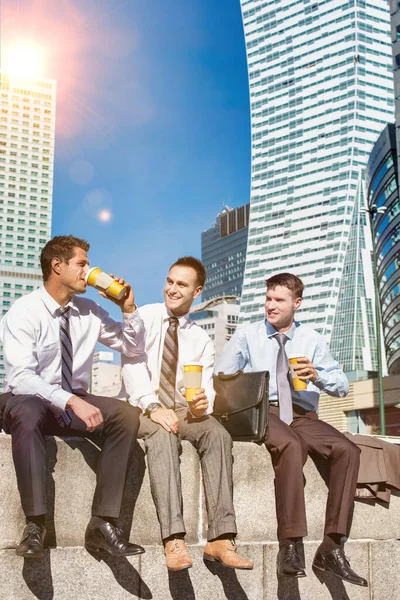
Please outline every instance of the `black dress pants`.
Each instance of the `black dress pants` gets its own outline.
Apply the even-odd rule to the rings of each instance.
[[[303,466],[307,459],[308,454],[315,454],[327,460],[329,465],[329,477],[324,534],[336,533],[348,536],[348,524],[356,490],[360,456],[360,451],[358,447],[332,426],[319,419],[317,413],[303,409],[293,404],[293,421],[290,426],[279,419],[279,408],[270,407],[269,434],[266,445],[271,456],[275,474],[275,492],[278,527],[278,539],[307,536],[307,530],[304,489]]]
[[[80,390],[73,393],[101,410],[104,422],[93,432],[88,432],[83,421],[73,415],[71,424],[66,428],[59,425],[54,414],[46,401],[37,396],[23,395],[9,395],[4,409],[3,422],[4,431],[12,436],[12,453],[23,510],[26,516],[33,516],[47,513],[46,491],[46,435],[71,436],[81,436],[101,443],[102,447],[97,466],[97,482],[92,507],[92,515],[119,518],[127,471],[135,444],[139,422],[138,411],[127,404],[114,398],[94,396]]]

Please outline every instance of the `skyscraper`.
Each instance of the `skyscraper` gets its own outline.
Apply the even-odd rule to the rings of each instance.
[[[400,213],[399,190],[397,175],[398,171],[396,147],[396,129],[395,124],[388,124],[374,146],[367,166],[368,202],[368,208],[374,206],[378,209],[386,208],[385,212],[373,215],[377,261],[377,276],[381,310],[382,325],[385,350],[389,374],[400,374],[400,334],[399,330],[400,316],[399,306],[400,302]]]
[[[241,296],[247,244],[249,212],[249,204],[233,209],[226,206],[217,216],[216,221],[211,228],[202,233],[201,242],[201,256],[207,272],[207,276],[202,295],[202,300],[206,301],[223,296]]]
[[[306,295],[298,318],[315,326],[337,348],[336,357],[348,370],[372,367],[369,348],[374,346],[373,330],[368,330],[369,340],[349,334],[343,342],[341,331],[334,328],[340,293],[343,299],[341,311],[357,305],[359,294],[372,302],[372,286],[361,289],[356,294],[340,286],[350,283],[342,277],[348,251],[354,252],[354,243],[365,247],[366,221],[358,219],[356,213],[365,203],[365,184],[362,174],[373,144],[387,122],[393,120],[393,87],[389,9],[387,1],[341,0],[309,1],[277,0],[266,2],[241,0],[247,52],[251,110],[252,142],[252,182],[249,237],[241,306],[241,321],[253,321],[263,314],[265,278],[277,272],[289,271],[301,276],[306,286]],[[362,264],[347,260],[350,277],[357,271],[360,280],[372,281],[370,258],[364,251]],[[352,225],[358,227],[358,242],[350,239]],[[362,344],[356,352],[345,348],[345,344]],[[354,356],[361,356],[367,364],[355,364]],[[372,314],[372,304],[368,304],[368,314]],[[341,353],[350,359],[341,360]],[[355,276],[352,283],[358,285]]]
[[[50,238],[51,228],[54,151],[56,95],[56,84],[55,80],[40,78],[30,79],[18,77],[0,70],[1,115],[0,120],[0,315],[6,313],[14,300],[38,287],[42,281],[39,259],[41,249]],[[0,391],[4,377],[3,357],[0,352]]]

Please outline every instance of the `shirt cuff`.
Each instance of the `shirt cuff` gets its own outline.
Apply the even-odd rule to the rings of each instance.
[[[122,313],[123,317],[123,322],[126,323],[134,323],[132,324],[140,323],[142,320],[139,313],[139,312],[137,308],[134,312],[130,313]]]
[[[142,411],[144,413],[149,405],[153,403],[157,403],[161,405],[160,401],[155,393],[150,393],[152,394],[147,394],[139,398],[134,398],[132,397],[128,398],[128,402],[133,406],[140,408]]]
[[[60,388],[55,390],[54,390],[51,395],[50,400],[52,404],[53,405],[62,410],[65,410],[68,400],[75,395],[71,393]]]
[[[318,371],[318,376],[317,380],[313,383],[316,387],[322,391],[325,389],[328,383],[328,380],[326,372],[322,371]]]

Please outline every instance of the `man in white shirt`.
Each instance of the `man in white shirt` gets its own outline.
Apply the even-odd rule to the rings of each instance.
[[[46,435],[78,435],[103,442],[97,469],[97,483],[92,508],[92,517],[86,530],[85,545],[88,550],[96,552],[102,549],[115,556],[127,556],[144,552],[143,547],[125,541],[115,523],[119,516],[126,474],[136,439],[138,427],[138,415],[128,405],[113,398],[95,397],[88,392],[93,355],[98,341],[130,357],[143,351],[144,333],[143,324],[135,307],[133,289],[120,278],[116,281],[127,286],[127,293],[121,301],[114,300],[123,313],[123,322],[115,322],[95,301],[75,296],[86,292],[85,274],[89,266],[87,241],[71,236],[57,236],[47,243],[40,254],[44,282],[41,288],[17,300],[0,323],[0,338],[3,348],[6,377],[6,392],[0,402],[4,406],[3,429],[12,436],[13,457],[22,504],[27,523],[21,542],[16,551],[17,555],[28,558],[43,557],[43,543],[45,535],[46,497]]]
[[[245,569],[252,569],[254,564],[238,555],[235,543],[236,527],[232,493],[232,440],[228,433],[211,415],[213,409],[214,393],[212,379],[215,351],[211,340],[204,330],[190,320],[189,311],[194,300],[200,296],[205,279],[205,269],[200,261],[192,257],[185,257],[177,260],[171,267],[167,276],[164,292],[165,303],[147,305],[138,309],[143,320],[146,334],[145,344],[146,352],[143,357],[122,357],[124,383],[129,396],[129,402],[141,409],[139,436],[144,439],[153,498],[155,503],[165,549],[167,569],[177,571],[191,567],[192,561],[187,547],[184,541],[185,527],[182,515],[181,479],[179,466],[180,440],[188,440],[194,445],[200,457],[204,482],[205,496],[209,523],[204,558],[211,561],[217,560],[227,567]],[[199,362],[203,365],[202,388],[198,390],[189,408],[184,396],[183,365],[189,362]],[[144,360],[147,366],[147,373],[140,371]]]

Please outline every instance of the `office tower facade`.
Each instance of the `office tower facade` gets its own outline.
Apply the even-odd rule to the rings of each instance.
[[[115,397],[120,393],[122,386],[121,366],[118,364],[113,364],[114,356],[114,352],[104,351],[94,353],[91,376],[90,390],[92,394],[100,396]]]
[[[234,296],[225,296],[213,299],[194,306],[190,313],[190,318],[208,333],[214,344],[216,355],[216,361],[220,356],[224,346],[230,339],[234,333],[238,324],[240,306],[238,297]]]
[[[41,284],[40,251],[50,237],[51,229],[56,96],[56,81],[49,79],[30,79],[22,78],[0,71],[0,89],[1,101],[0,124],[0,316],[6,313],[14,301],[21,296],[37,288]],[[5,374],[2,354],[0,349],[0,391]]]
[[[390,0],[391,28],[392,51],[393,57],[393,70],[394,86],[395,108],[395,116],[396,132],[400,126],[400,3],[396,0]],[[397,161],[398,179],[400,182],[400,175],[399,171],[400,167],[400,135],[396,135],[396,151]]]
[[[202,296],[204,301],[223,296],[241,296],[247,244],[249,212],[250,204],[233,209],[226,206],[217,216],[216,221],[212,227],[202,233],[201,242],[201,249],[202,261],[206,267],[207,277]]]
[[[279,0],[261,3],[254,0],[241,0],[247,53],[250,92],[252,139],[252,186],[248,245],[241,306],[241,321],[257,320],[263,313],[265,278],[277,272],[287,271],[300,275],[306,286],[306,294],[298,317],[321,332],[336,350],[335,355],[347,370],[375,368],[370,351],[374,346],[373,328],[368,330],[368,340],[349,334],[344,337],[337,316],[340,296],[342,310],[356,307],[361,293],[363,308],[360,318],[364,323],[373,313],[372,269],[369,252],[361,253],[364,261],[359,264],[347,257],[357,243],[360,249],[369,244],[367,224],[355,214],[366,203],[363,173],[373,144],[387,122],[393,119],[393,87],[389,8],[386,1],[327,0],[318,2]],[[355,271],[365,283],[365,290],[360,284],[358,292],[344,288]],[[356,241],[349,238],[354,224],[359,228]],[[357,343],[364,345],[354,351],[345,347]],[[346,281],[343,276],[346,263],[349,274]]]
[[[391,375],[400,374],[400,208],[398,178],[398,164],[396,146],[396,128],[394,124],[388,124],[374,146],[369,159],[367,169],[368,203],[369,208],[375,205],[377,209],[387,208],[383,214],[376,213],[373,224],[377,259],[377,274],[381,313],[383,336],[388,370]]]

